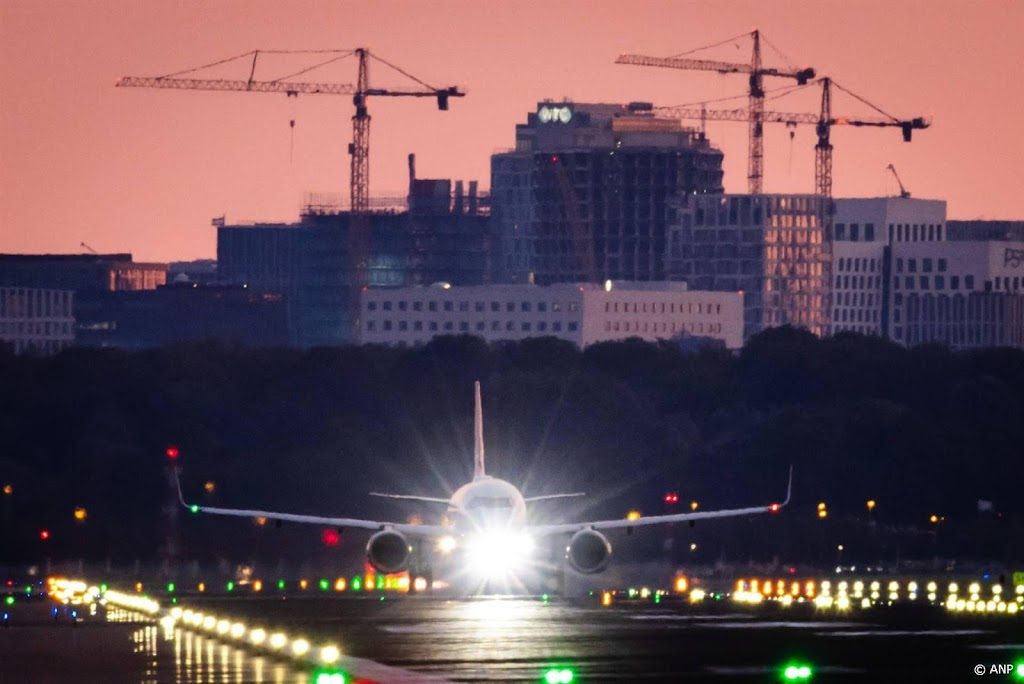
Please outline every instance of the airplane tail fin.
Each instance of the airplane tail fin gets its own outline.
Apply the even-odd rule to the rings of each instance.
[[[485,463],[482,420],[482,411],[480,381],[475,381],[475,403],[474,426],[474,480],[485,477]]]

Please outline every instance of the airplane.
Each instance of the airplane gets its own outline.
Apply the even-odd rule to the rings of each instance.
[[[637,518],[550,524],[527,524],[527,504],[541,500],[583,496],[581,492],[525,497],[512,483],[486,474],[480,381],[475,382],[474,438],[474,472],[472,480],[458,488],[450,498],[369,492],[375,496],[447,505],[443,525],[405,523],[251,510],[219,508],[186,503],[182,493],[178,468],[173,469],[180,503],[192,512],[318,525],[336,528],[359,528],[373,531],[366,545],[367,562],[381,574],[391,574],[410,569],[410,575],[422,566],[422,547],[424,542],[436,541],[438,550],[445,555],[457,549],[465,553],[471,570],[482,576],[493,576],[497,573],[514,572],[530,559],[537,541],[557,535],[570,534],[564,558],[572,568],[584,576],[599,573],[607,567],[612,555],[612,544],[602,531],[643,526],[778,512],[789,503],[792,491],[792,466],[790,470],[785,500],[780,503],[740,508],[658,515]]]

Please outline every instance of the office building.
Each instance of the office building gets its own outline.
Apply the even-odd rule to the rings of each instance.
[[[582,348],[597,342],[638,337],[646,340],[673,339],[679,341],[702,338],[730,349],[739,349],[743,340],[742,294],[734,292],[690,291],[684,283],[609,281],[603,285],[587,283],[563,283],[544,286],[509,284],[457,287],[444,282],[427,287],[371,288],[363,292],[360,343],[415,346],[439,335],[473,334],[491,342],[547,336],[568,340]]]
[[[54,353],[72,344],[74,340],[73,291],[25,287],[0,287],[0,342],[9,343],[16,354],[29,352],[43,354]]]
[[[821,222],[822,211],[821,198],[816,195],[723,195],[679,193],[673,200],[667,240],[666,274],[669,279],[687,282],[694,290],[742,293],[744,305],[744,333],[747,338],[766,328],[789,324],[805,328],[817,335],[826,335],[831,294],[832,242],[825,234]]]
[[[501,240],[501,258],[496,264],[501,282],[548,284],[560,282],[659,281],[667,279],[664,259],[669,201],[678,194],[722,193],[722,154],[698,131],[651,117],[649,102],[626,105],[544,101],[528,114],[526,123],[516,126],[514,149],[491,156],[492,217]]]

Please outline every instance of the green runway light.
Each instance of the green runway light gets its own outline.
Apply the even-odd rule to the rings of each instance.
[[[277,585],[278,589],[282,590],[285,589],[285,579],[284,581],[283,579],[278,581]]]
[[[14,597],[9,595],[5,599],[6,606],[7,605],[13,605],[15,601]]]
[[[554,668],[549,670],[545,673],[543,681],[547,684],[569,684],[574,681],[574,674],[572,670],[567,668]]]
[[[319,588],[323,591],[328,591],[329,589],[329,584],[328,580],[324,579],[320,579],[319,582]]]
[[[549,596],[546,593],[542,595],[542,602],[546,604],[549,600]]]
[[[198,513],[199,511],[199,506],[194,504],[189,507],[190,512],[194,514]]]
[[[106,593],[108,590],[108,585],[104,583],[99,586],[101,593]]]
[[[354,576],[350,584],[352,591],[360,591],[362,588],[362,579],[358,576],[355,577]]]
[[[167,585],[167,592],[172,594],[175,590],[175,583],[171,582],[170,581]]]
[[[1017,664],[1015,672],[1016,678],[1024,680],[1024,662],[1022,662]]]
[[[786,681],[804,681],[810,679],[812,672],[810,667],[806,665],[791,664],[786,666],[783,672],[783,676]]]
[[[346,684],[347,680],[344,674],[340,672],[328,671],[320,671],[315,673],[313,682],[316,684]]]
[[[235,583],[233,581],[229,581],[226,586],[226,588],[228,592],[232,592],[233,591],[235,587]]]

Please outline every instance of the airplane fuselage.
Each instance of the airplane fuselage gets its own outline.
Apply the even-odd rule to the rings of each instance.
[[[518,488],[504,480],[484,475],[462,486],[452,495],[447,512],[448,517],[454,527],[455,533],[462,536],[491,532],[505,532],[521,529],[526,523],[526,503]]]

